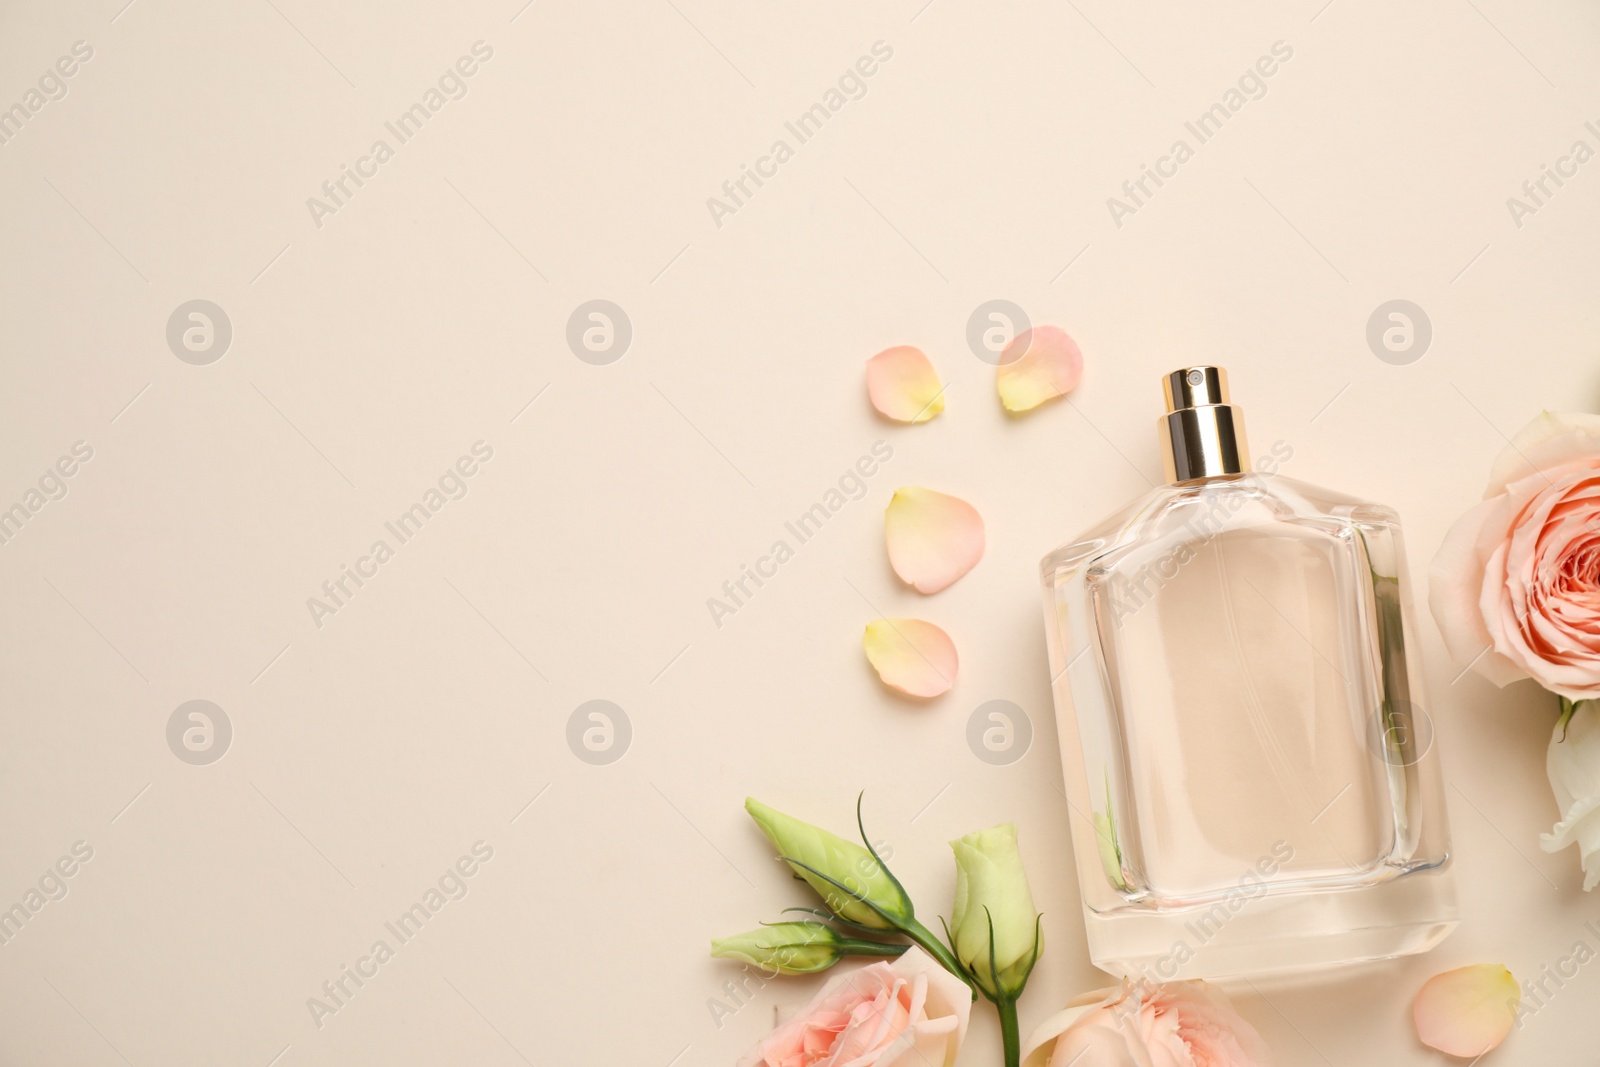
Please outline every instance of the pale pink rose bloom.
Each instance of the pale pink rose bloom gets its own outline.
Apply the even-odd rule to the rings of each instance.
[[[1022,1067],[1269,1067],[1271,1054],[1254,1029],[1235,1012],[1223,992],[1201,981],[1154,984],[1140,980],[1082,995],[1030,1034],[1022,1049]]]
[[[836,974],[804,1009],[769,1035],[739,1062],[739,1067],[952,1067],[966,1033],[971,1005],[970,988],[914,946],[894,961],[875,963]]]
[[[1452,657],[1500,686],[1530,677],[1545,688],[1574,700],[1600,698],[1600,415],[1544,413],[1519,432],[1496,461],[1483,502],[1464,515],[1447,534],[1430,568],[1430,607]]]

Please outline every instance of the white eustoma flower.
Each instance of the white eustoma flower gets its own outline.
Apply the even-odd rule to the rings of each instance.
[[[1021,991],[1040,953],[1039,924],[1019,852],[1015,824],[1007,823],[951,841],[957,865],[957,881],[951,928],[956,954],[990,1000],[1014,999]]]
[[[1549,853],[1575,844],[1579,847],[1581,864],[1585,872],[1584,890],[1592,890],[1600,881],[1600,701],[1578,702],[1570,718],[1556,726],[1547,754],[1547,771],[1562,817],[1550,833],[1541,835],[1541,847]]]

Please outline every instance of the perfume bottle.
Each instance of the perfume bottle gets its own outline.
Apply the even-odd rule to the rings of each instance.
[[[1399,521],[1394,510],[1284,478],[1275,469],[1292,451],[1281,443],[1252,467],[1240,411],[1230,404],[1225,371],[1212,365],[1181,368],[1163,379],[1167,413],[1159,422],[1168,482],[1041,560],[1052,678],[1073,840],[1091,958],[1111,974],[1165,980],[1290,971],[1426,951],[1458,923],[1439,753],[1423,693]]]

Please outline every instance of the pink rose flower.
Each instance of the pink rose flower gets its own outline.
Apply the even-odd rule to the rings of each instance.
[[[972,996],[970,988],[914,946],[892,962],[878,962],[833,976],[805,1008],[778,1028],[738,1062],[740,1067],[892,1067],[952,1067],[967,1030]]]
[[[1600,698],[1600,415],[1545,413],[1518,432],[1496,461],[1483,500],[1450,529],[1430,568],[1430,607],[1452,657],[1500,686],[1529,677],[1549,690],[1574,700]]]
[[[1023,1047],[1022,1067],[1268,1067],[1271,1055],[1255,1030],[1236,1013],[1224,994],[1202,980],[1159,984],[1125,981],[1122,987],[1100,990],[1081,996],[1033,1032]]]

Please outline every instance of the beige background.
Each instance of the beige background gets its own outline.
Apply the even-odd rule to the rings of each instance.
[[[1595,6],[1471,0],[1178,4],[719,5],[700,0],[327,5],[300,0],[69,2],[7,6],[0,18],[0,105],[15,102],[79,39],[94,55],[0,152],[5,392],[0,404],[0,506],[11,507],[80,439],[94,455],[0,552],[5,691],[0,726],[0,902],[9,907],[81,839],[94,856],[0,953],[0,1064],[14,1065],[608,1063],[687,1067],[730,1062],[816,983],[769,984],[719,1027],[707,1006],[738,968],[705,958],[706,942],[806,901],[739,809],[746,792],[844,831],[856,791],[929,917],[950,907],[949,838],[1008,818],[1018,822],[1048,947],[1022,1007],[1024,1030],[1100,978],[1083,950],[1036,595],[1035,560],[1160,477],[1153,428],[1160,372],[1202,358],[1226,364],[1256,442],[1292,444],[1287,473],[1397,505],[1419,578],[1449,522],[1474,501],[1502,440],[1542,407],[1593,410],[1600,162],[1587,165],[1519,228],[1505,202],[1599,120]],[[1410,1034],[1408,1000],[1428,974],[1472,961],[1502,961],[1527,978],[1568,953],[1598,901],[1581,893],[1575,853],[1542,855],[1536,837],[1557,818],[1541,768],[1554,698],[1458,676],[1425,613],[1420,625],[1447,770],[1466,921],[1434,954],[1239,1001],[1287,1064],[1435,1063]],[[1000,296],[1079,339],[1088,370],[1072,400],[1008,421],[964,335],[974,307]],[[927,484],[973,500],[989,524],[986,558],[951,590],[928,600],[896,584],[881,551],[881,507],[901,484]],[[938,621],[960,645],[960,684],[925,707],[886,695],[863,662],[857,637],[877,611]],[[894,459],[735,616],[714,627],[705,604],[881,437]],[[480,839],[494,851],[454,900],[319,1029],[305,1004]],[[1105,204],[1279,40],[1294,50],[1267,87],[1119,229]],[[494,459],[320,629],[305,606],[480,439]],[[493,58],[320,229],[305,204],[480,39]],[[715,225],[705,204],[881,39],[894,57],[734,215]],[[862,360],[897,342],[923,346],[949,385],[948,412],[920,428],[881,423],[864,401]],[[1588,1048],[1600,971],[1589,967],[1496,1055],[1501,1063],[1568,1062]],[[968,715],[991,698],[1017,702],[1037,731],[1031,751],[1009,768],[980,763],[964,741]],[[1381,363],[1364,340],[1373,308],[1400,297],[1426,309],[1435,339],[1411,366]],[[232,345],[210,366],[180,362],[164,339],[168,316],[191,299],[214,300],[232,321]],[[594,367],[567,350],[567,317],[594,297],[626,309],[634,339],[621,360]],[[567,718],[591,698],[625,708],[634,736],[622,760],[592,767],[567,748]],[[221,761],[192,767],[167,747],[167,719],[192,698],[223,707],[235,733]],[[999,1062],[993,1013],[981,1006],[963,1064]]]

